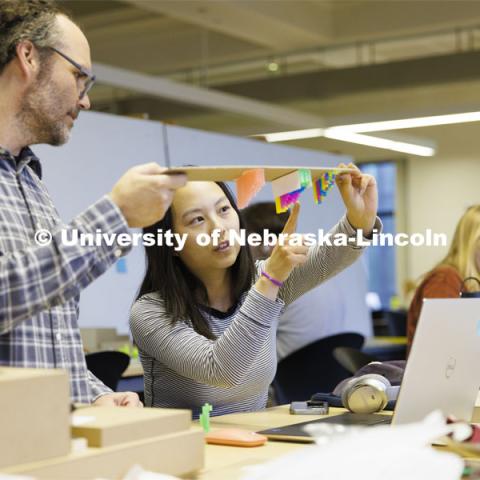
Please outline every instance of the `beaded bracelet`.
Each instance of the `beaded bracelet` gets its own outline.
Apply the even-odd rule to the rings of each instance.
[[[282,287],[284,283],[274,278],[264,271],[263,270],[260,274],[266,278],[277,287]]]

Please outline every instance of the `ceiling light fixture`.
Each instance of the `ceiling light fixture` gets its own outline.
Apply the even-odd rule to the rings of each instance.
[[[259,135],[254,135],[260,137],[264,137],[267,142],[276,142],[289,141],[293,140],[320,137],[324,136],[324,129],[318,128],[311,129],[306,129],[290,131],[272,133]]]
[[[323,129],[319,128],[271,133],[262,135],[269,142],[276,142],[319,137],[324,137],[369,146],[423,156],[431,156],[435,155],[435,149],[428,146],[382,138],[361,134],[366,133],[444,125],[474,122],[480,121],[480,111],[462,113],[417,117],[395,120],[382,121],[335,126]]]
[[[413,155],[429,157],[435,155],[435,149],[431,147],[425,146],[383,138],[359,134],[355,132],[344,131],[336,128],[334,129],[326,128],[323,135],[327,138],[344,141],[352,143],[384,149]]]
[[[452,124],[464,123],[480,121],[480,114],[479,110],[474,112],[469,112],[453,114],[440,115],[409,118],[396,120],[382,121],[344,125],[331,128],[360,133],[383,131],[414,128],[433,126]]]
[[[279,69],[279,64],[277,62],[273,61],[272,61],[267,64],[267,69],[271,72],[277,72]]]
[[[289,131],[256,135],[253,137],[263,137],[268,143],[280,142],[304,139],[322,137],[368,146],[390,150],[420,156],[433,156],[435,153],[435,149],[431,147],[412,143],[366,135],[358,134],[358,133],[342,129],[342,127],[333,127],[324,129],[318,128]]]

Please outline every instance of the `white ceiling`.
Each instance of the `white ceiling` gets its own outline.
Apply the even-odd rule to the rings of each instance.
[[[285,109],[280,123],[289,123],[288,111],[331,124],[422,114],[480,109],[480,1],[458,0],[305,1],[301,0],[177,0],[173,1],[153,0],[73,0],[64,2],[91,42],[93,62],[149,76],[152,81],[159,77],[265,102]],[[210,108],[200,102],[159,93],[162,87],[160,83],[150,90],[140,87],[143,80],[123,85],[111,75],[103,76],[104,82],[93,90],[91,97],[94,109],[123,114],[147,114],[152,118],[190,126],[238,134],[260,133],[276,127],[275,122],[258,116],[253,105],[251,115],[244,111],[233,113],[214,102]],[[344,144],[323,140],[316,142],[334,149]],[[273,61],[278,63],[278,71],[270,72],[266,66]],[[206,98],[206,90],[197,90],[197,98]],[[372,149],[361,148],[362,153],[368,156]]]

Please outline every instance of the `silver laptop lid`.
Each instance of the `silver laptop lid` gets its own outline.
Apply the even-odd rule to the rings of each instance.
[[[425,299],[423,305],[403,379],[393,418],[394,425],[418,421],[435,409],[441,409],[444,414],[450,414],[470,422],[480,384],[480,371],[478,367],[480,359],[480,298],[460,298],[458,299]]]

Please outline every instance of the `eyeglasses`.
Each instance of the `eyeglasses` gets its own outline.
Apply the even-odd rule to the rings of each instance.
[[[81,77],[85,79],[83,87],[79,96],[80,101],[86,95],[93,86],[96,80],[96,76],[92,74],[93,73],[76,62],[71,58],[59,50],[54,47],[47,47],[49,48],[61,56],[76,68],[78,69],[81,74]]]

